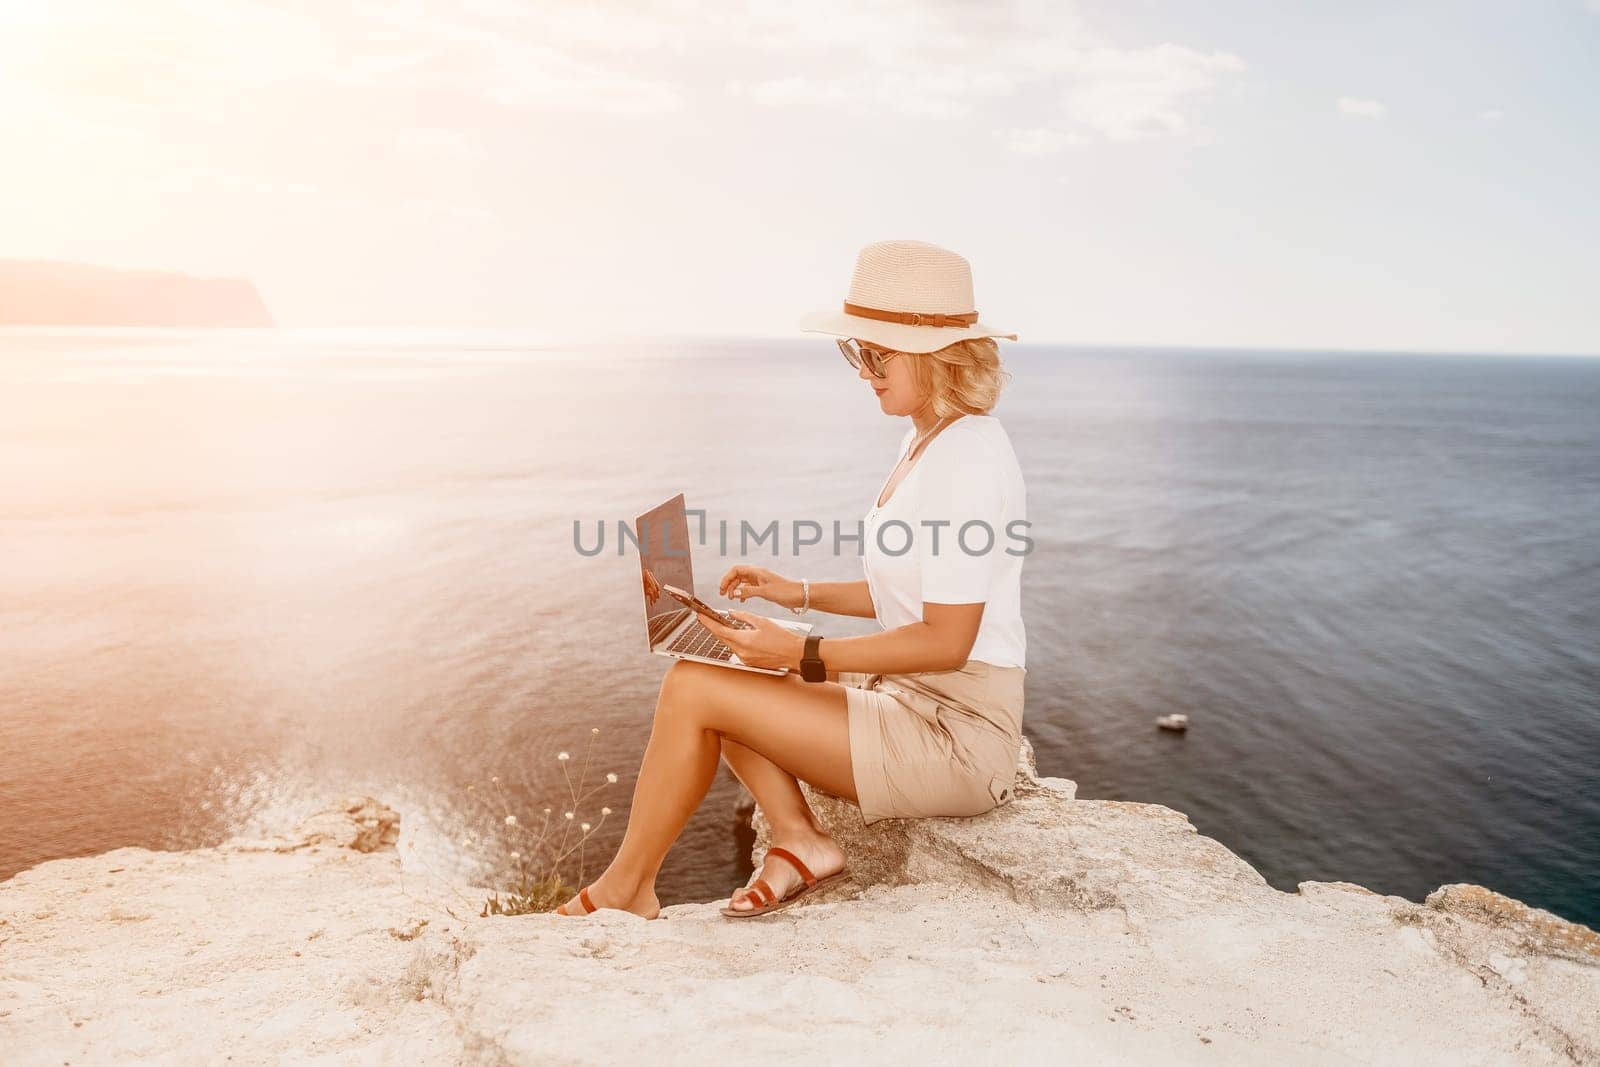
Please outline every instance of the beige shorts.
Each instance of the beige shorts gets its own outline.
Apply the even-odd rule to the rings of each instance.
[[[1024,669],[970,661],[957,671],[881,675],[841,672],[836,680],[846,687],[853,778],[864,823],[869,824],[884,818],[979,815],[1010,799],[1021,745]]]

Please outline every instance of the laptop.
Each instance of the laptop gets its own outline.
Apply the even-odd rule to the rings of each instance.
[[[635,527],[640,554],[649,650],[657,655],[773,675],[789,674],[789,667],[771,668],[751,666],[741,661],[733,649],[701,624],[696,613],[663,590],[668,585],[695,594],[691,557],[691,542],[684,497],[681,493],[635,519]],[[771,620],[797,633],[810,633],[812,624],[776,619]]]

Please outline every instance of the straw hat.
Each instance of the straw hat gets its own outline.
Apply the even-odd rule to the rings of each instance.
[[[858,338],[902,353],[928,353],[969,338],[997,337],[1017,340],[1016,335],[995,329],[978,320],[968,260],[954,252],[922,241],[897,240],[872,243],[859,252],[849,293],[841,308],[820,310],[803,316],[799,325],[803,331]]]

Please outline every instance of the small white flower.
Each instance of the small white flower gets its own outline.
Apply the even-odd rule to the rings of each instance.
[[[590,823],[585,822],[581,824],[581,830],[585,832],[589,831],[591,827]]]
[[[467,788],[467,792],[475,792],[475,785],[470,784]]]
[[[552,808],[547,807],[543,809],[545,814],[547,815],[552,813]]]
[[[498,776],[491,776],[491,783],[498,783],[499,781]]]
[[[598,734],[600,731],[598,727],[592,727],[591,730],[591,734]]]
[[[616,784],[618,780],[618,776],[614,773],[607,773],[606,778],[607,782],[611,784]]]
[[[569,754],[565,751],[563,751],[558,754],[557,759],[560,761],[566,761],[570,759]]]
[[[520,860],[521,856],[520,851],[512,851],[510,854],[510,858],[514,861]]]
[[[463,838],[461,841],[461,847],[470,847],[471,843],[470,838]]]
[[[564,818],[568,820],[572,820],[574,818],[574,814],[571,810],[564,813]]]
[[[611,813],[611,809],[608,807],[602,807],[601,811],[603,815],[608,815]]]
[[[508,814],[505,818],[505,825],[510,826],[515,826],[517,822],[516,816]]]

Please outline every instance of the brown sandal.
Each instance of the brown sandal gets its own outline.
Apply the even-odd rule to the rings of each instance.
[[[588,891],[589,887],[585,887],[579,890],[578,897],[584,916],[600,909],[593,903]],[[556,907],[553,913],[565,917],[574,917],[579,913],[570,913],[563,910],[565,903]],[[661,920],[660,908],[655,914],[647,916],[639,916],[649,921]],[[626,911],[626,909],[614,908],[612,910]],[[632,915],[637,913],[627,912]]]
[[[738,909],[728,906],[721,908],[721,915],[732,918],[745,918],[764,914],[784,908],[817,889],[844,876],[848,872],[843,868],[821,879],[816,878],[800,858],[787,849],[774,845],[767,850],[766,858],[777,856],[786,860],[801,874],[805,884],[796,887],[785,897],[779,898],[766,881],[759,878],[746,887],[755,899],[756,906],[748,909]]]
[[[588,892],[588,887],[584,887],[579,890],[578,896],[580,903],[584,910],[584,914],[592,913],[598,909],[593,903]],[[562,911],[563,905],[559,905],[555,910],[555,913],[564,917],[570,917],[573,913]]]

